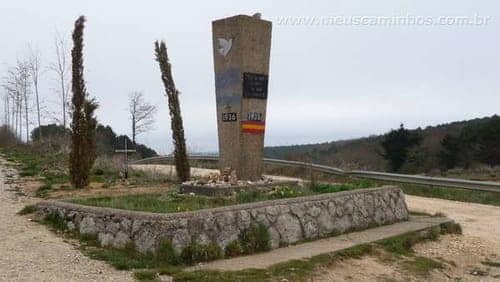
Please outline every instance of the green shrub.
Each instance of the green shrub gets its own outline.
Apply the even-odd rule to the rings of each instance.
[[[223,254],[221,249],[218,245],[214,243],[210,243],[207,245],[202,245],[195,242],[191,242],[191,243],[184,247],[181,253],[181,258],[183,263],[188,264],[193,264],[197,262],[204,262],[222,258]]]
[[[373,245],[369,244],[362,244],[346,249],[342,250],[336,253],[339,257],[346,258],[350,258],[359,259],[363,257],[364,255],[369,254],[373,252]]]
[[[157,259],[161,262],[162,262],[173,265],[178,265],[180,262],[180,258],[176,253],[172,245],[171,241],[167,240],[162,240],[159,245],[156,251],[155,255]]]
[[[142,271],[138,271],[134,272],[134,278],[139,281],[159,281],[157,272],[152,270],[140,270]]]
[[[273,190],[270,194],[271,198],[275,199],[290,198],[301,196],[303,194],[302,191],[299,190],[294,187],[288,186],[282,186]]]
[[[37,211],[37,210],[36,206],[32,205],[27,205],[17,213],[20,215],[24,215],[33,213]]]
[[[42,198],[46,197],[48,194],[48,192],[52,190],[52,185],[49,181],[49,183],[46,183],[38,188],[35,193],[35,196]]]
[[[247,203],[259,201],[263,199],[264,199],[264,195],[260,192],[256,191],[241,191],[236,194],[236,199],[238,203]]]
[[[52,212],[52,213],[47,214],[44,218],[43,222],[53,228],[57,230],[63,231],[67,230],[67,223],[65,219],[56,212]]]
[[[462,229],[460,224],[453,222],[446,222],[448,223],[441,224],[441,234],[457,234],[461,235],[462,233]]]
[[[239,242],[245,254],[250,254],[258,252],[266,251],[270,249],[270,235],[267,229],[263,224],[260,223],[256,225],[251,225],[250,227],[243,231],[239,234]]]
[[[223,252],[221,248],[215,243],[209,243],[208,245],[204,246],[203,251],[203,256],[205,260],[203,261],[209,261],[219,259],[223,257]]]
[[[225,249],[225,255],[228,257],[234,257],[243,254],[243,249],[240,243],[236,240],[237,241],[233,241],[228,244]]]
[[[387,239],[378,243],[388,252],[389,252],[401,255],[407,255],[412,253],[412,248],[418,241],[418,235],[414,233],[402,235],[396,237]]]
[[[69,181],[69,179],[68,175],[62,172],[49,172],[51,173],[46,172],[48,173],[43,173],[45,183],[56,184],[60,184],[65,183]]]
[[[376,186],[374,185],[376,184],[372,181],[363,179],[364,180],[357,180],[352,183],[333,184],[323,183],[316,183],[312,184],[310,188],[313,192],[320,193],[333,193],[352,190],[359,189],[364,189],[372,187]]]
[[[85,249],[85,252],[90,258],[100,260],[106,261],[114,267],[119,270],[139,269],[150,268],[154,268],[158,266],[158,264],[154,256],[150,254],[141,254],[136,251],[132,249],[133,244],[132,243],[128,249],[100,248],[91,248]]]

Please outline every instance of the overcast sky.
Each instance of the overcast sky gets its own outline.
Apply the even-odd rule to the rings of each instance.
[[[101,123],[111,125],[118,134],[131,134],[127,113],[128,95],[133,90],[143,91],[147,99],[159,107],[155,130],[137,138],[164,154],[172,149],[167,100],[164,96],[158,68],[153,56],[153,41],[160,38],[166,41],[173,68],[174,79],[181,93],[181,103],[188,146],[193,151],[215,151],[217,146],[214,79],[210,21],[228,16],[261,12],[264,18],[273,22],[268,110],[265,143],[269,145],[285,145],[328,141],[380,134],[403,123],[410,128],[491,115],[500,112],[500,2],[491,0],[446,0],[442,1],[420,0],[363,1],[357,0],[335,1],[164,1],[107,1],[0,0],[0,76],[4,75],[6,67],[26,55],[28,42],[41,49],[44,65],[54,60],[54,34],[57,29],[69,36],[76,18],[83,13],[88,20],[85,32],[85,72],[88,90],[99,102],[98,118]],[[45,73],[41,80],[43,101],[48,108],[58,99],[51,91],[55,86],[51,73]],[[381,21],[390,17],[408,19],[408,24],[385,24]],[[457,17],[467,17],[471,24],[456,24]],[[422,19],[430,20],[433,24],[421,24]],[[357,17],[358,24],[347,23]]]

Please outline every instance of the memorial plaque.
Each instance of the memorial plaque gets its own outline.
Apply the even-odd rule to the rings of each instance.
[[[268,76],[266,75],[254,73],[245,72],[243,75],[243,96],[244,98],[267,99],[268,80]]]
[[[229,113],[222,113],[222,121],[225,122],[236,122],[237,120],[237,113],[231,112],[227,112]]]
[[[248,112],[247,116],[247,120],[252,121],[262,121],[263,119],[263,114],[259,112]]]

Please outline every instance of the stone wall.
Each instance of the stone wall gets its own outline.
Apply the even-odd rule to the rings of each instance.
[[[232,241],[237,240],[240,232],[253,224],[261,223],[267,227],[270,234],[272,248],[307,240],[330,236],[356,230],[408,220],[408,212],[403,193],[399,188],[392,186],[384,187],[269,201],[260,202],[189,212],[166,214],[159,214],[86,206],[57,201],[45,201],[37,204],[39,212],[43,215],[56,212],[67,220],[69,228],[78,230],[80,234],[95,235],[103,246],[123,247],[127,242],[134,241],[138,250],[142,252],[154,251],[161,240],[170,240],[176,250],[180,252],[184,246],[193,240],[201,244],[216,243],[223,249]]]

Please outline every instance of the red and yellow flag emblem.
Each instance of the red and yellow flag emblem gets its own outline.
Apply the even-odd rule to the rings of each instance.
[[[265,123],[261,121],[241,121],[241,126],[242,132],[247,133],[260,134],[264,134],[265,130]]]

